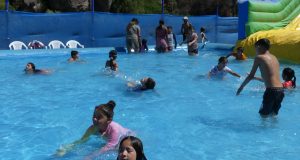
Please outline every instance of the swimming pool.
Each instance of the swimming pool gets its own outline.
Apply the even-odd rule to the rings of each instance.
[[[0,81],[1,85],[0,94],[0,126],[1,147],[0,154],[5,159],[81,159],[105,143],[95,137],[87,143],[80,146],[62,158],[52,157],[58,147],[80,138],[86,129],[90,125],[94,107],[111,99],[115,100],[117,104],[115,112],[114,120],[124,126],[133,130],[143,141],[146,155],[149,160],[184,159],[223,159],[227,160],[238,159],[298,159],[300,148],[299,98],[300,96],[299,89],[287,92],[277,119],[270,118],[263,120],[259,117],[258,112],[264,90],[262,83],[255,81],[250,82],[240,96],[235,96],[236,90],[243,80],[227,75],[226,80],[209,80],[203,77],[217,62],[220,55],[228,54],[228,50],[217,50],[213,48],[200,50],[200,55],[196,57],[187,56],[183,48],[170,54],[119,54],[117,59],[120,69],[120,74],[116,76],[110,76],[101,71],[108,56],[107,54],[108,49],[80,50],[80,56],[87,63],[66,63],[70,50],[60,50],[55,53],[36,53],[22,56],[23,51],[15,54],[0,56]],[[126,80],[131,79],[137,80],[147,75],[156,79],[157,85],[154,91],[136,92],[127,91],[125,84]],[[54,70],[53,74],[31,76],[25,75],[22,71],[28,61],[34,62],[38,68],[46,68]],[[238,62],[230,58],[228,66],[235,71],[245,76],[250,71],[252,63],[252,59],[242,62]],[[288,66],[295,69],[296,74],[300,73],[300,66],[285,63],[281,65],[281,70]],[[115,153],[107,153],[98,159],[116,160]]]

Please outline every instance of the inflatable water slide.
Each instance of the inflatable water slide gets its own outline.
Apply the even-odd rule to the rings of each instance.
[[[250,0],[251,1],[246,1],[240,2],[239,13],[239,40],[237,43],[236,47],[240,46],[244,48],[245,53],[249,56],[254,56],[255,54],[254,43],[259,39],[264,38],[268,38],[271,43],[271,53],[281,60],[289,61],[291,62],[300,64],[300,0],[284,0],[270,1],[266,2]]]

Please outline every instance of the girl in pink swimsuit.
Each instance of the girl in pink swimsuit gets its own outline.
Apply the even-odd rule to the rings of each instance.
[[[125,137],[120,143],[119,149],[118,156],[117,160],[147,160],[146,156],[145,155],[143,150],[143,146],[142,142],[139,138],[132,136],[127,136],[129,137]]]
[[[288,89],[296,88],[296,78],[294,70],[288,67],[286,69],[285,67],[283,71],[282,72],[282,79],[285,81],[283,82],[282,83],[283,88]],[[259,81],[264,82],[264,80],[260,77],[254,77],[254,79]]]
[[[161,20],[159,21],[159,25],[156,29],[156,48],[157,52],[161,53],[162,52],[167,52],[168,50],[168,40],[167,35],[168,37],[168,32],[167,28],[164,24],[164,22],[165,21]]]
[[[113,121],[113,117],[114,113],[115,102],[111,100],[107,104],[103,104],[96,106],[94,111],[93,118],[93,123],[86,131],[82,137],[82,138],[62,148],[57,151],[57,155],[61,156],[63,155],[68,151],[69,151],[77,145],[83,143],[87,141],[91,135],[97,135],[107,140],[107,144],[87,157],[86,159],[90,159],[94,158],[107,151],[117,149],[119,143],[121,139],[125,137],[130,135],[134,135],[134,133],[128,129],[127,129],[123,127],[119,124]]]
[[[284,81],[282,84],[284,88],[295,88],[296,86],[296,79],[294,70],[288,67],[289,68],[284,68],[284,70],[282,72],[282,77]]]

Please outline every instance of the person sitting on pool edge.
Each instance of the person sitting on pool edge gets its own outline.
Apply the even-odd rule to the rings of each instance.
[[[109,53],[109,60],[106,61],[105,68],[109,68],[113,71],[117,71],[118,69],[118,64],[116,62],[117,55],[117,51],[115,50],[111,50]]]
[[[218,61],[218,65],[215,66],[210,70],[208,74],[208,78],[213,77],[211,76],[216,76],[222,78],[224,78],[227,73],[230,73],[232,75],[240,78],[241,76],[233,71],[228,67],[227,66],[228,61],[226,57],[222,56],[223,57],[220,57]]]
[[[144,78],[139,81],[131,81],[127,83],[128,88],[129,88],[134,91],[142,91],[150,89],[154,89],[154,88],[156,84],[155,80],[149,77],[146,77]]]
[[[74,50],[72,51],[71,52],[71,56],[68,60],[68,62],[72,62],[80,60],[79,59],[79,52]]]
[[[244,51],[242,47],[238,47],[237,50],[237,52],[233,52],[226,56],[226,58],[231,57],[229,56],[233,56],[237,59],[235,60],[246,60],[247,58],[247,57],[244,53]]]
[[[28,62],[24,70],[25,73],[28,74],[46,74],[50,73],[48,70],[36,69],[35,64],[31,62]]]

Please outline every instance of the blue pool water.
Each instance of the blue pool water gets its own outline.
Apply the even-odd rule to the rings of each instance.
[[[300,148],[300,128],[299,117],[300,111],[299,102],[300,94],[298,88],[293,91],[287,91],[278,118],[269,118],[264,120],[259,117],[258,112],[264,90],[262,83],[255,81],[250,82],[239,97],[235,95],[237,89],[243,80],[229,75],[223,80],[209,80],[203,77],[217,62],[219,56],[227,54],[229,50],[216,50],[212,48],[200,50],[200,55],[196,57],[187,56],[184,48],[170,54],[119,54],[117,59],[120,69],[120,74],[113,76],[107,75],[102,71],[104,64],[108,57],[106,49],[80,50],[80,56],[87,63],[65,63],[70,50],[44,51],[48,53],[31,52],[31,54],[20,52],[9,52],[0,54],[0,105],[0,154],[2,159],[28,159],[32,160],[49,159],[81,159],[102,146],[105,142],[95,136],[85,144],[79,146],[73,151],[61,158],[53,156],[56,150],[61,146],[79,139],[91,123],[94,106],[112,99],[117,103],[114,120],[135,132],[143,140],[145,153],[149,160],[196,160],[200,159],[207,160],[217,159],[221,160],[244,159],[250,160],[263,159],[298,159]],[[157,85],[154,91],[136,92],[127,91],[125,84],[127,79],[137,80],[146,76],[152,77],[157,81]],[[22,71],[28,61],[34,62],[38,68],[53,69],[53,73],[49,75],[26,76]],[[228,67],[244,76],[250,71],[253,60],[238,62],[230,57]],[[116,153],[109,152],[98,159],[116,160]],[[288,66],[296,70],[296,75],[300,73],[300,66],[282,63],[281,70]]]

